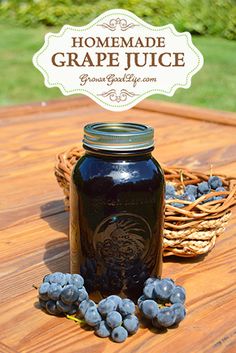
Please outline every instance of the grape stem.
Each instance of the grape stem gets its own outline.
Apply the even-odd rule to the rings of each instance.
[[[213,164],[210,164],[210,177],[212,177],[213,173]]]
[[[183,171],[181,168],[180,173],[180,179],[183,189],[185,189],[184,179],[183,175]]]
[[[77,323],[83,323],[84,321],[85,320],[81,320],[75,317],[76,316],[69,315],[65,315],[67,319],[71,320]]]

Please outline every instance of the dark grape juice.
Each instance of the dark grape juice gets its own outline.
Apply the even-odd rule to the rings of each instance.
[[[97,123],[85,127],[84,146],[87,152],[78,162],[73,171],[72,182],[71,228],[70,233],[71,255],[71,272],[80,272],[85,279],[86,289],[90,292],[98,291],[103,295],[116,293],[134,298],[140,295],[144,281],[152,274],[161,275],[162,249],[163,208],[164,181],[163,174],[159,165],[150,153],[153,148],[153,129],[139,124],[113,124]]]

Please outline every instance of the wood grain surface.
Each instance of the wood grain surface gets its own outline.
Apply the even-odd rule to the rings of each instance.
[[[38,285],[46,273],[57,271],[69,271],[68,215],[63,208],[63,195],[53,174],[55,154],[81,142],[84,123],[96,121],[135,121],[152,125],[155,129],[156,143],[154,155],[161,163],[181,165],[209,172],[212,163],[214,173],[224,173],[236,176],[236,115],[232,113],[215,112],[173,104],[146,100],[129,111],[117,113],[106,111],[85,97],[0,109],[1,137],[1,181],[0,185],[1,203],[0,215],[1,219],[0,268],[1,283],[0,288],[0,353],[40,352],[77,353],[104,352],[149,353],[236,352],[236,224],[235,212],[224,234],[218,239],[216,247],[206,256],[193,259],[183,259],[172,257],[165,259],[163,275],[171,277],[187,289],[187,316],[177,329],[170,329],[165,333],[160,333],[149,327],[141,327],[137,334],[129,338],[122,344],[116,344],[107,339],[99,339],[92,332],[69,320],[50,316],[40,310],[37,301],[37,292],[31,285]]]

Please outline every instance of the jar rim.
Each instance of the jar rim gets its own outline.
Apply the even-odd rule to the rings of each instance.
[[[95,123],[87,124],[84,128],[84,137],[83,142],[84,146],[92,149],[110,151],[117,151],[124,152],[129,151],[144,150],[152,148],[154,145],[154,130],[151,126],[143,124],[137,123],[115,122],[97,122]]]

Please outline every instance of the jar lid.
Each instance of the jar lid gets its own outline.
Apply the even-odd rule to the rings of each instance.
[[[84,136],[83,143],[85,148],[87,147],[92,149],[108,151],[118,151],[122,152],[131,151],[144,150],[153,148],[154,144],[154,129],[151,127],[143,124],[133,123],[119,123],[109,122],[105,123],[101,122],[102,123],[95,123],[89,124],[84,127]]]

